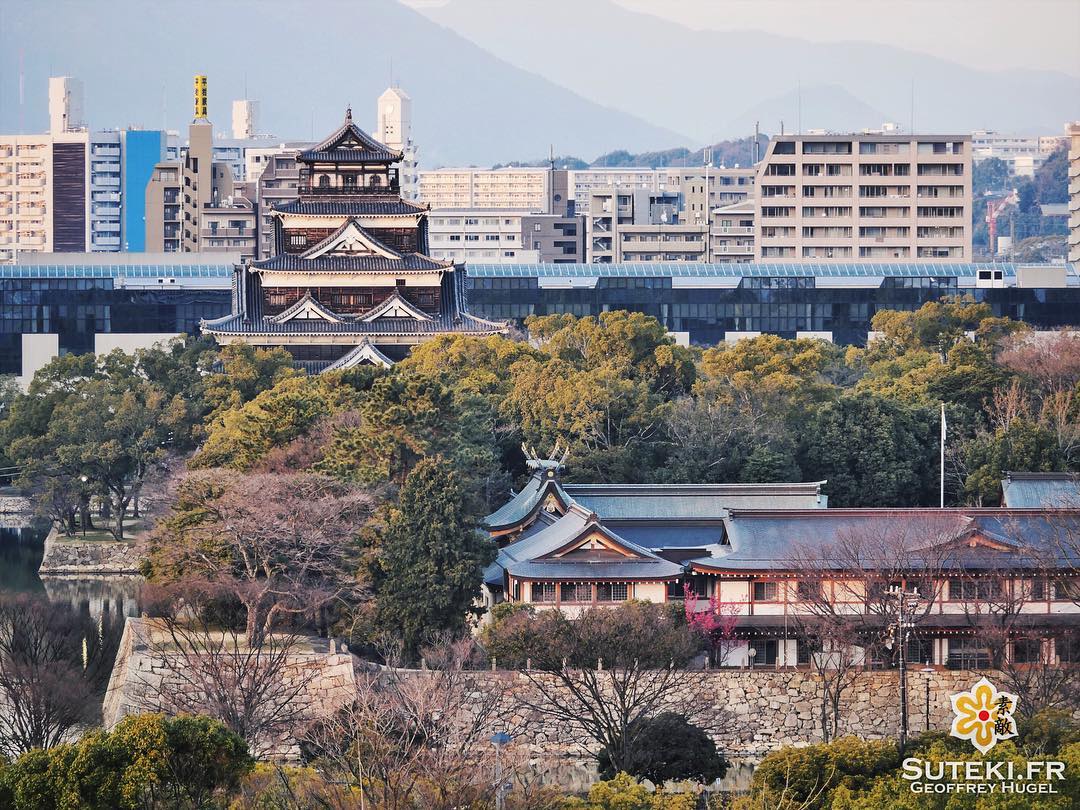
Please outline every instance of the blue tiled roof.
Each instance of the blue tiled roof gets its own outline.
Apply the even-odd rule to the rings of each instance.
[[[1080,475],[1073,473],[1006,473],[1006,478],[1002,482],[1004,505],[1013,508],[1080,508]]]

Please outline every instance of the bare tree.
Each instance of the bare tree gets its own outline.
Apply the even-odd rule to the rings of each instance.
[[[318,765],[332,780],[344,781],[363,793],[370,806],[392,810],[422,806],[442,810],[491,802],[495,792],[492,750],[488,738],[494,730],[517,731],[501,724],[500,694],[488,684],[476,684],[478,674],[466,669],[475,652],[474,641],[441,635],[421,651],[428,666],[421,670],[403,669],[401,642],[383,640],[379,646],[386,665],[359,676],[355,701],[328,719],[311,724],[304,738]],[[512,758],[504,763],[504,777],[510,779],[515,772]]]
[[[1046,642],[1049,635],[1045,622],[1048,602],[1071,598],[1068,575],[1062,577],[1056,550],[1038,545],[1019,545],[1006,548],[981,547],[965,549],[949,579],[949,599],[961,602],[965,622],[983,650],[989,667],[999,671],[1009,690],[1020,696],[1020,712],[1028,716],[1046,708],[1076,708],[1080,694],[1080,674],[1075,667],[1059,665],[1050,657]],[[1013,514],[1003,521],[1003,527],[1014,538],[1039,537],[1028,517]],[[1048,523],[1054,526],[1057,513],[1051,510]]]
[[[700,649],[700,639],[693,629],[674,622],[670,612],[662,605],[647,603],[625,603],[617,607],[592,607],[573,620],[558,610],[514,614],[488,629],[489,652],[506,665],[518,668],[531,688],[517,697],[520,708],[567,730],[570,737],[590,739],[607,749],[613,768],[621,770],[637,742],[633,733],[640,721],[673,706],[693,712],[701,685],[701,673],[685,669]]]
[[[141,623],[141,642],[149,653],[152,667],[140,684],[140,701],[145,710],[179,714],[203,714],[216,718],[246,740],[255,755],[280,753],[321,708],[315,705],[310,688],[321,673],[308,638],[291,632],[263,633],[252,643],[244,633],[213,621],[218,593],[187,588],[181,593],[172,593],[163,616]]]
[[[278,474],[244,474],[226,470],[204,470],[188,473],[176,488],[176,502],[171,515],[157,526],[149,539],[147,549],[153,581],[203,583],[231,595],[244,607],[246,641],[254,648],[283,619],[305,615],[313,618],[332,604],[357,599],[363,591],[356,577],[357,534],[372,513],[372,499],[366,493],[324,476],[298,473]]]
[[[905,646],[912,630],[926,618],[941,595],[943,571],[967,522],[961,515],[914,513],[863,510],[860,514],[837,515],[835,533],[824,542],[794,544],[784,566],[797,576],[797,608],[793,613],[798,638],[816,652],[811,662],[819,674],[822,733],[827,740],[838,734],[843,696],[856,681],[859,670],[883,654],[904,664]]]
[[[89,660],[103,649],[97,642],[97,631],[92,622],[66,605],[49,603],[44,599],[24,594],[0,598],[0,753],[13,756],[34,748],[49,748],[63,741],[77,728],[96,719],[98,706],[94,673],[100,671],[98,662]]]

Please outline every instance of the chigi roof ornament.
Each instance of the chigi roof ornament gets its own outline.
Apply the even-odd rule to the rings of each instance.
[[[550,456],[546,459],[541,458],[534,448],[530,448],[523,442],[521,446],[526,459],[527,467],[532,470],[549,470],[549,477],[553,477],[565,464],[569,456],[569,445],[564,448],[560,457],[560,446],[557,440]]]

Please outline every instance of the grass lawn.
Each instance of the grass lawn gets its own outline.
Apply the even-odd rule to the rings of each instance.
[[[57,541],[71,543],[89,541],[114,541],[114,537],[109,530],[105,528],[106,520],[96,516],[93,521],[96,529],[88,530],[85,534],[78,528],[74,537],[68,537],[58,532]],[[128,517],[124,521],[124,541],[129,541],[146,528],[145,519]]]

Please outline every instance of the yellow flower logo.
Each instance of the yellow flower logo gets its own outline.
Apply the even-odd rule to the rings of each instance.
[[[951,728],[951,735],[960,739],[968,739],[983,754],[1001,740],[1017,736],[1016,723],[1013,715],[1018,705],[1018,699],[1015,694],[999,691],[985,678],[981,678],[970,691],[957,693],[950,697],[955,716]]]

